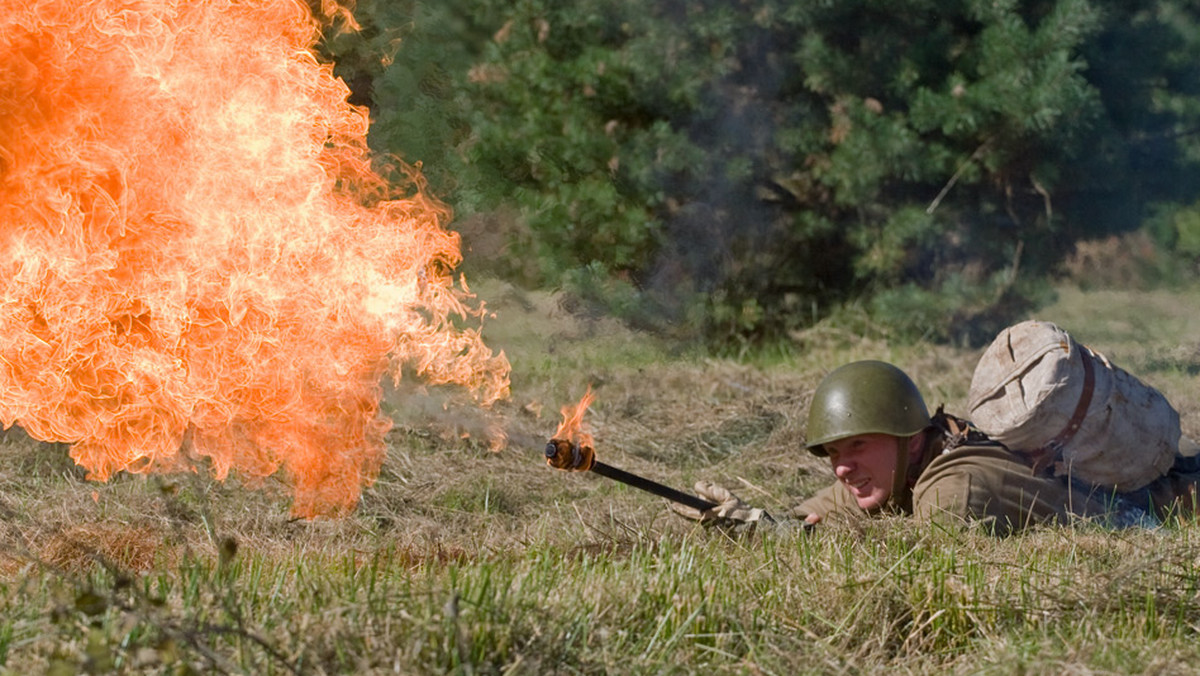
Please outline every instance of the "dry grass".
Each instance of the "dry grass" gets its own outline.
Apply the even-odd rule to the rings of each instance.
[[[677,518],[658,499],[589,473],[562,473],[545,467],[541,449],[559,421],[559,411],[593,385],[598,398],[588,418],[601,460],[681,489],[702,478],[730,485],[748,501],[780,513],[831,478],[828,468],[801,450],[805,412],[814,387],[828,370],[855,358],[884,358],[902,366],[922,385],[929,401],[961,412],[976,352],[935,345],[893,346],[825,327],[799,337],[804,349],[736,361],[681,354],[602,319],[572,317],[552,298],[485,283],[476,289],[499,315],[484,331],[514,364],[512,398],[483,413],[441,391],[392,392],[387,401],[397,420],[384,469],[353,515],[337,520],[295,521],[289,517],[286,486],[276,482],[255,490],[198,476],[122,476],[105,485],[86,482],[60,449],[11,431],[0,445],[0,665],[12,671],[167,673],[186,665],[205,673],[867,673],[1193,673],[1200,653],[1200,528],[1184,523],[1160,532],[1042,531],[1001,541],[978,534],[919,529],[901,518],[827,529],[815,534],[732,539]],[[1064,291],[1058,303],[1039,312],[1166,392],[1184,414],[1185,431],[1200,432],[1200,391],[1193,368],[1200,350],[1199,294]],[[489,438],[499,426],[510,440],[505,451],[489,451]]]

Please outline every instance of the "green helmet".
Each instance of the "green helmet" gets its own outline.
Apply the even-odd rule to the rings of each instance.
[[[837,440],[862,434],[880,433],[900,437],[907,437],[917,434],[930,424],[930,418],[922,396],[913,381],[899,368],[882,361],[865,360],[846,364],[829,373],[815,391],[809,411],[806,448],[817,456],[828,456],[822,445]]]

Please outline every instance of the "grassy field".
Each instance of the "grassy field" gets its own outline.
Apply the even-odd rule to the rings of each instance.
[[[733,361],[679,353],[604,319],[573,316],[555,298],[484,283],[475,288],[497,314],[484,332],[513,362],[513,395],[490,412],[477,411],[440,392],[391,391],[386,402],[396,421],[384,470],[353,515],[337,520],[293,521],[282,481],[253,488],[201,476],[121,476],[104,485],[86,481],[61,446],[34,442],[17,429],[7,432],[0,454],[0,663],[3,673],[724,674],[887,673],[942,674],[1200,674],[1200,526],[1178,523],[1154,532],[1046,529],[1003,540],[918,527],[899,518],[806,533],[788,531],[735,538],[672,515],[662,500],[592,474],[558,472],[543,465],[542,448],[560,420],[559,410],[593,386],[598,397],[587,417],[602,461],[682,489],[703,478],[723,483],[754,505],[779,513],[832,478],[828,468],[800,450],[807,402],[825,372],[853,358],[882,358],[904,367],[922,387],[929,403],[962,413],[977,350],[931,345],[898,346],[826,326],[797,336],[793,348]],[[1165,392],[1181,412],[1185,432],[1200,439],[1200,291],[1078,291],[1064,287],[1054,305],[1037,312]],[[489,449],[489,429],[507,433],[505,450]]]

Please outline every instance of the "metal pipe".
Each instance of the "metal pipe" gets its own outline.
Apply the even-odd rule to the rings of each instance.
[[[691,494],[685,493],[656,482],[620,469],[599,461],[595,461],[589,470],[606,477],[655,494],[666,499],[697,509],[703,512],[718,506],[717,504],[710,502]]]
[[[545,456],[552,467],[569,471],[590,471],[703,512],[714,508],[718,505],[691,494],[683,492],[596,460],[594,450],[589,446],[584,446],[561,439],[550,439],[545,448]]]

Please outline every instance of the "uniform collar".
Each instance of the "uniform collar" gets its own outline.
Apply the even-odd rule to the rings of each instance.
[[[912,514],[913,488],[930,463],[943,452],[946,442],[944,435],[939,433],[937,427],[932,426],[925,428],[926,436],[926,443],[918,462],[908,464],[907,471],[907,479],[900,491],[894,492],[889,504],[890,509],[907,514]]]

